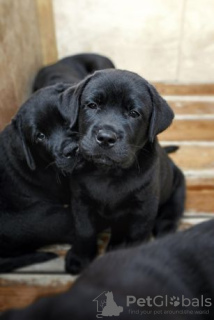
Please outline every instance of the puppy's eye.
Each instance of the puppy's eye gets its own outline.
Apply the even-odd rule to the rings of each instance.
[[[36,140],[39,141],[43,141],[45,138],[45,134],[44,134],[40,132],[40,134],[39,132],[36,136]]]
[[[131,110],[130,112],[129,110],[129,116],[133,118],[135,118],[140,117],[140,113],[135,110]]]
[[[97,109],[98,107],[96,103],[88,103],[86,106],[91,109]]]

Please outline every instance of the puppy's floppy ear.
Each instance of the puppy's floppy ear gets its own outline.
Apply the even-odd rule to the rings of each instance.
[[[28,146],[27,145],[25,137],[23,131],[23,126],[22,122],[23,122],[21,115],[16,116],[12,121],[12,123],[15,128],[17,131],[21,140],[22,146],[26,161],[28,165],[31,170],[35,170],[36,169],[36,165],[30,150]]]
[[[71,121],[70,128],[72,128],[75,124],[77,120],[79,111],[81,96],[84,89],[88,83],[91,79],[93,75],[90,75],[76,85],[74,86],[70,86],[62,95],[62,102],[63,104],[69,112],[71,116]]]
[[[150,121],[149,132],[149,139],[152,143],[154,140],[156,135],[160,133],[169,127],[174,117],[174,114],[172,110],[165,100],[161,97],[157,91],[151,84],[147,83],[152,102],[152,113]]]

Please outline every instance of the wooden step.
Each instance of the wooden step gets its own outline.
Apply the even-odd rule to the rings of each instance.
[[[199,173],[197,176],[195,172],[193,172],[188,176],[187,172],[186,174],[187,178],[187,193],[186,210],[192,212],[196,215],[200,215],[201,211],[202,212],[210,214],[214,213],[214,173],[212,173],[208,171],[206,174],[202,172],[201,177]]]
[[[214,142],[184,142],[174,141],[171,144],[179,146],[179,150],[169,155],[178,166],[182,169],[185,174],[187,183],[187,193],[186,210],[193,212],[197,215],[203,212],[208,213],[214,213]],[[160,143],[163,146],[171,145],[169,141],[165,141]]]
[[[74,278],[66,274],[62,275],[56,274],[17,274],[16,273],[12,274],[0,275],[0,311],[4,311],[8,309],[25,307],[39,298],[55,294],[60,293],[67,290],[71,286],[74,281]],[[39,266],[41,270],[43,266],[40,264]]]
[[[186,84],[166,83],[161,83],[154,82],[151,84],[153,84],[161,95],[214,95],[214,84],[210,83],[211,84]]]
[[[160,140],[176,141],[214,141],[214,115],[204,116],[194,116],[176,116],[171,126],[165,131],[159,135]]]
[[[179,96],[172,97],[167,96],[165,97],[164,97],[173,110],[176,116],[177,115],[204,115],[214,114],[214,98],[210,99],[204,99],[200,101],[197,100],[200,98],[195,99],[192,97],[188,97],[188,99],[181,99],[185,97]]]
[[[179,147],[179,148],[176,152],[169,154],[169,155],[176,164],[177,165],[183,170],[195,170],[214,169],[214,143],[212,142],[188,142],[172,141],[174,142],[166,141],[161,141],[161,145],[164,147],[165,146],[172,145],[172,144]]]

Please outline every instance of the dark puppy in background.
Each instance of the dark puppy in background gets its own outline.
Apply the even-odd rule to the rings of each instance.
[[[74,244],[66,259],[67,272],[78,273],[97,255],[97,233],[106,227],[111,227],[111,238],[107,250],[115,249],[122,245],[133,245],[148,239],[152,233],[157,237],[176,230],[177,224],[184,210],[185,192],[185,184],[183,174],[169,158],[166,152],[158,143],[156,136],[170,125],[174,116],[172,110],[151,84],[136,74],[131,72],[111,69],[96,72],[71,89],[73,93],[71,99],[72,109],[78,118],[78,129],[80,137],[80,152],[87,161],[82,169],[73,173],[71,182],[72,200],[71,207],[75,225],[75,239]]]
[[[83,79],[90,74],[91,74],[97,70],[107,69],[110,68],[114,68],[114,65],[111,60],[104,56],[96,54],[91,54],[83,53],[64,58],[53,64],[45,67],[40,70],[35,79],[33,87],[33,91],[37,90],[44,87],[59,83],[63,83],[74,84],[78,82]]]
[[[0,272],[10,271],[15,268],[55,257],[55,255],[48,253],[32,253],[32,251],[45,245],[57,243],[72,243],[73,225],[70,207],[69,177],[65,175],[65,171],[72,172],[77,163],[78,135],[71,129],[73,115],[72,110],[69,106],[71,92],[65,91],[70,85],[58,84],[38,91],[21,107],[13,121],[0,135],[0,146],[1,150],[0,161]],[[45,85],[52,85],[63,79],[59,75],[62,70],[64,78],[68,69],[74,76],[66,78],[66,82],[79,81],[91,72],[104,68],[114,67],[109,59],[98,55],[84,54],[64,59],[56,64],[42,69],[37,76],[34,85],[34,91]]]
[[[0,319],[5,320],[56,320],[60,319],[67,320],[80,320],[84,319],[91,320],[103,317],[105,305],[105,294],[109,292],[113,294],[113,298],[118,308],[119,312],[115,318],[126,320],[137,319],[163,319],[184,320],[195,319],[199,320],[208,319],[213,320],[214,314],[214,280],[213,276],[214,264],[214,220],[196,226],[186,231],[177,233],[138,247],[120,250],[108,253],[102,257],[93,262],[67,293],[43,299],[23,310],[6,312]],[[115,305],[111,304],[107,309],[114,317]],[[104,303],[100,304],[101,299]]]

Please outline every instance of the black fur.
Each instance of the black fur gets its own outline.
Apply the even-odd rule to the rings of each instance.
[[[63,175],[60,169],[71,168],[75,166],[76,160],[77,139],[76,134],[71,132],[68,125],[70,116],[62,102],[64,89],[68,88],[62,84],[40,90],[35,94],[22,106],[13,120],[0,134],[0,145],[1,149],[0,160],[0,255],[0,272],[7,271],[18,264],[24,265],[33,260],[31,253],[41,246],[56,243],[71,243],[72,237],[72,217],[70,213],[70,198],[68,178]],[[24,258],[12,259],[24,253]],[[11,256],[11,268],[8,265]],[[38,261],[38,254],[34,261]]]
[[[110,227],[112,232],[108,250],[116,248],[122,245],[130,245],[147,240],[153,231],[154,236],[161,236],[168,232],[175,231],[179,219],[184,209],[185,191],[184,176],[169,158],[166,152],[158,143],[156,136],[170,125],[174,116],[172,110],[151,84],[136,74],[126,71],[110,69],[96,72],[77,85],[71,99],[72,108],[78,119],[78,129],[80,137],[80,152],[87,161],[82,169],[73,173],[71,182],[72,196],[72,209],[75,225],[75,242],[66,259],[67,272],[78,273],[97,255],[97,233],[104,228]]]
[[[64,83],[73,84],[78,82],[84,78],[89,74],[92,74],[94,71],[103,69],[114,68],[114,63],[106,57],[96,54],[87,54],[83,53],[85,54],[80,54],[67,57],[58,61],[58,62],[51,65],[45,67],[40,70],[35,79],[33,87],[33,91],[37,90],[44,87],[59,83]]]
[[[32,255],[33,251],[42,246],[55,243],[72,243],[73,225],[70,209],[70,195],[68,179],[64,171],[72,172],[78,161],[76,153],[78,146],[78,138],[77,133],[73,131],[72,126],[76,109],[68,108],[74,89],[70,83],[78,81],[97,69],[113,67],[112,62],[107,58],[94,54],[82,54],[64,59],[53,65],[42,69],[36,77],[34,91],[44,86],[50,86],[36,92],[20,109],[10,125],[0,134],[0,146],[1,150],[0,159],[0,272],[10,271],[14,268],[56,257],[52,254],[46,253]],[[72,73],[71,77],[66,78],[67,73]],[[65,83],[55,85],[61,80]],[[64,84],[69,81],[69,85]]]
[[[52,297],[42,299],[28,308],[18,311],[10,311],[2,316],[0,320],[56,320],[60,319],[67,320],[93,320],[101,317],[101,312],[97,312],[97,305],[95,299],[104,292],[112,291],[114,299],[118,306],[123,306],[123,312],[112,318],[124,320],[140,319],[183,320],[214,320],[214,279],[213,275],[214,265],[214,220],[199,225],[188,230],[164,237],[148,244],[137,247],[111,252],[93,262],[68,292]],[[126,307],[127,296],[133,296],[139,299],[153,298],[159,296],[156,301],[160,304],[164,300],[166,294],[168,298],[168,307],[165,303],[160,307],[156,307],[151,299],[151,306],[138,306],[136,302]],[[170,304],[170,298],[177,297],[182,301],[182,295],[191,301],[191,305],[186,307],[181,304],[176,306]],[[141,311],[151,312],[153,313],[140,315]],[[211,302],[211,306],[206,306],[207,302]],[[196,306],[191,306],[193,300]],[[100,304],[98,310],[102,310]],[[188,305],[187,299],[184,304]],[[203,298],[203,306],[201,300]]]

